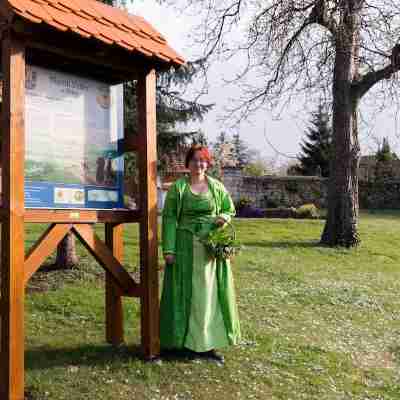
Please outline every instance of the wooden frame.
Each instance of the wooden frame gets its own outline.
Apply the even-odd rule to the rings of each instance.
[[[158,277],[158,266],[157,215],[157,189],[155,184],[157,177],[156,126],[156,74],[154,69],[148,68],[143,70],[138,79],[137,89],[138,107],[139,149],[139,171],[146,171],[140,180],[140,208],[143,212],[140,227],[140,242],[141,276],[148,284],[143,287],[144,292],[141,298],[141,330],[142,346],[145,356],[149,358],[153,356],[153,349],[159,349],[160,345],[159,338],[159,320]]]
[[[25,290],[23,277],[24,268],[24,187],[23,183],[24,179],[24,105],[25,81],[25,45],[14,37],[10,31],[2,39],[2,60],[4,81],[3,86],[2,131],[2,197],[4,211],[2,224],[1,247],[2,266],[1,273],[1,339],[0,398],[7,400],[22,400],[24,396],[23,386],[24,378],[24,304]]]
[[[35,29],[19,20],[17,25],[3,30],[1,38],[2,47],[3,95],[2,120],[2,171],[3,201],[0,216],[2,224],[1,258],[1,295],[0,400],[24,400],[24,305],[25,287],[30,278],[68,232],[72,231],[106,271],[105,294],[105,334],[107,342],[117,345],[124,341],[123,327],[122,296],[141,298],[141,340],[143,355],[148,360],[159,356],[159,309],[156,172],[156,64],[152,64],[140,57],[134,62],[131,55],[96,43],[95,49],[99,54],[90,55],[91,44],[77,40],[71,41],[70,34],[61,42],[65,49],[55,44],[55,35],[60,39],[63,34],[42,35],[43,25]],[[97,76],[100,70],[115,82],[137,78],[138,96],[138,130],[137,135],[124,141],[124,151],[138,151],[141,196],[139,210],[68,210],[24,209],[24,169],[25,147],[24,105],[25,91],[25,58],[33,59],[40,50],[54,55],[54,63],[48,67],[60,68],[72,65],[86,67],[96,65]],[[136,283],[121,264],[123,256],[123,223],[140,223],[140,282]],[[48,228],[25,256],[24,249],[24,224],[29,223],[50,223]],[[105,243],[98,238],[91,227],[93,223],[105,223]],[[99,58],[102,50],[104,60]],[[87,48],[87,52],[82,52],[83,47]],[[51,56],[45,62],[50,62]]]

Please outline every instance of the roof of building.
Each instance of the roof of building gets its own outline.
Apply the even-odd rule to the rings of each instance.
[[[184,59],[177,54],[167,43],[166,39],[143,18],[129,13],[118,8],[106,5],[96,0],[6,0],[0,7],[0,14],[8,19],[14,15],[18,15],[29,22],[40,24],[45,24],[64,32],[71,31],[86,39],[94,38],[106,44],[119,46],[129,51],[137,53],[177,67],[184,64]]]
[[[171,151],[164,155],[164,159],[166,160],[166,173],[185,172],[189,172],[188,168],[185,166],[185,162],[186,154],[190,147],[191,146],[185,145],[178,145],[175,151]]]

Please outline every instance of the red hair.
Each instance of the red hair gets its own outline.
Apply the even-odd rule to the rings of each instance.
[[[189,163],[194,156],[196,152],[199,152],[202,158],[203,159],[207,161],[209,167],[212,163],[212,157],[210,153],[210,152],[206,146],[196,144],[191,146],[186,155],[185,162],[185,167],[188,168]]]

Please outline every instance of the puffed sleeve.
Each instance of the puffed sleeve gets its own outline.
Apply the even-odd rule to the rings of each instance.
[[[176,239],[177,217],[177,197],[178,195],[176,186],[174,183],[169,190],[166,197],[162,214],[162,245],[163,253],[174,254],[176,253]]]
[[[220,211],[218,217],[219,217],[223,218],[226,222],[230,222],[232,217],[236,214],[236,212],[234,204],[230,195],[228,191],[222,185],[220,193],[220,200],[221,202],[220,207]]]

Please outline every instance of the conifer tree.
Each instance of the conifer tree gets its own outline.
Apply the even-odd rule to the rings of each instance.
[[[389,142],[388,138],[384,136],[382,143],[382,144],[378,149],[377,153],[376,154],[376,158],[378,162],[389,162],[393,160],[398,159],[396,153],[392,152]]]
[[[213,150],[214,158],[217,165],[218,163],[220,167],[223,167],[223,161],[224,157],[226,154],[226,149],[227,145],[231,142],[227,134],[223,131],[220,132],[220,133],[213,144]]]
[[[329,116],[324,110],[322,105],[319,105],[317,111],[312,113],[311,124],[306,133],[306,138],[301,145],[301,150],[302,152],[299,157],[300,165],[296,168],[298,173],[305,175],[318,175],[324,177],[329,177],[329,170],[330,156],[332,152],[332,130],[329,124]]]
[[[391,179],[394,177],[394,173],[392,161],[398,159],[396,153],[392,152],[389,142],[388,137],[384,137],[382,143],[383,144],[379,147],[375,156],[376,160],[375,169],[375,182],[379,182],[387,179]]]
[[[185,99],[182,95],[186,86],[190,83],[195,71],[195,67],[193,63],[188,63],[177,71],[168,71],[158,74],[156,90],[157,122],[157,140],[160,165],[162,169],[162,154],[175,149],[180,144],[187,143],[190,139],[194,141],[199,140],[206,141],[204,133],[194,130],[184,130],[180,128],[189,122],[200,120],[211,109],[212,105],[206,105]],[[124,83],[124,107],[125,135],[133,134],[136,130],[137,113],[136,102],[136,81]],[[60,268],[71,268],[79,262],[75,247],[75,239],[72,233],[68,233],[58,246],[57,251],[56,265]],[[128,153],[125,157],[125,168],[128,175],[136,171],[136,157]],[[132,0],[98,0],[111,6],[124,6]]]
[[[212,143],[213,163],[212,167],[208,172],[213,176],[217,178],[221,178],[223,165],[224,156],[226,152],[226,147],[229,143],[229,138],[227,134],[223,131],[221,131],[214,142]]]
[[[249,149],[245,142],[240,138],[240,135],[238,131],[237,133],[233,135],[233,141],[232,139],[233,149],[233,156],[236,162],[236,166],[240,168],[244,168],[250,161],[250,156]]]
[[[197,64],[188,62],[177,70],[170,70],[162,72],[157,75],[156,95],[157,119],[157,139],[159,160],[163,159],[161,155],[174,150],[181,144],[187,144],[193,141],[199,141],[198,136],[205,136],[197,130],[184,128],[191,122],[201,121],[206,113],[213,107],[213,104],[203,104],[185,98],[184,93],[186,89],[191,82],[197,70]],[[124,105],[125,135],[133,134],[137,131],[136,120],[137,111],[136,104],[136,81],[131,81],[124,84]],[[99,0],[106,4],[116,6],[126,6],[128,2],[132,3],[135,0]],[[133,162],[129,158],[128,162]]]

